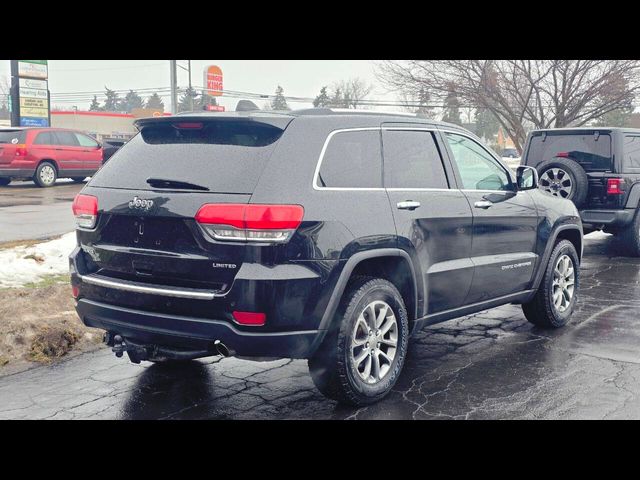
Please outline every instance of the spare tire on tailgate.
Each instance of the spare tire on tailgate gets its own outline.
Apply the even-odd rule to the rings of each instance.
[[[570,159],[561,157],[557,157],[542,162],[536,167],[539,174],[539,188],[555,196],[573,201],[577,208],[581,207],[586,200],[588,191],[588,178],[586,173],[580,164]]]

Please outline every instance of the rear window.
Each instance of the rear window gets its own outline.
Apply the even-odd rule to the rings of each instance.
[[[537,133],[532,137],[525,164],[535,166],[544,161],[557,157],[566,157],[575,160],[587,171],[610,171],[612,167],[611,150],[611,138],[609,134],[579,133],[574,134],[547,132],[542,134]]]
[[[355,130],[339,132],[332,136],[323,155],[317,181],[317,185],[321,187],[346,188],[382,188],[382,165],[379,130]]]
[[[97,186],[151,190],[151,186],[146,183],[150,177],[194,184],[205,187],[212,192],[227,193],[252,193],[265,165],[284,130],[268,124],[251,121],[216,121],[194,122],[180,122],[180,129],[168,123],[144,126],[142,131],[115,153],[93,179],[92,185]]]
[[[0,144],[23,144],[25,141],[25,130],[2,130],[0,133]]]

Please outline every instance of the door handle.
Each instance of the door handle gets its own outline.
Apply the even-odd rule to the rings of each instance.
[[[490,208],[493,204],[493,203],[489,201],[483,200],[484,201],[479,201],[475,202],[474,207],[477,208],[486,209]]]
[[[398,209],[409,210],[415,210],[415,209],[420,207],[420,202],[414,201],[403,201],[397,203],[397,207]]]

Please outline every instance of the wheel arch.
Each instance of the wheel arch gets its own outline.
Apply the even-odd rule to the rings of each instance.
[[[537,268],[532,286],[533,293],[530,295],[533,296],[539,287],[543,277],[550,257],[553,250],[559,241],[566,239],[572,243],[576,249],[580,261],[582,260],[583,252],[583,234],[579,224],[565,224],[555,228],[550,236],[545,248],[542,258]]]
[[[410,325],[416,320],[419,300],[418,296],[419,292],[415,268],[409,254],[404,250],[397,248],[384,248],[356,253],[348,259],[340,274],[319,325],[319,334],[310,349],[313,353],[322,342],[326,333],[333,325],[335,314],[346,289],[349,280],[355,275],[369,275],[389,280],[398,288],[406,304]]]
[[[59,174],[60,170],[58,165],[56,161],[52,159],[48,158],[44,158],[40,160],[39,160],[34,171],[34,175],[37,169],[41,164],[45,163],[49,163],[53,165],[53,166],[56,170],[56,174]]]

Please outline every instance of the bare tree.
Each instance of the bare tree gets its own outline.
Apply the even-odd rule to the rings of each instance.
[[[370,94],[374,87],[363,80],[359,78],[351,78],[353,79],[344,80],[337,82],[333,85],[333,92],[340,92],[341,105],[335,105],[347,108],[357,108],[366,97]]]
[[[525,140],[528,128],[554,128],[583,125],[609,112],[630,106],[640,86],[640,62],[632,60],[450,60],[428,61],[415,60],[411,61],[387,61],[378,65],[377,75],[387,86],[395,90],[417,92],[424,87],[434,100],[442,100],[453,93],[460,99],[464,107],[487,109],[493,113],[502,127],[520,150]]]

